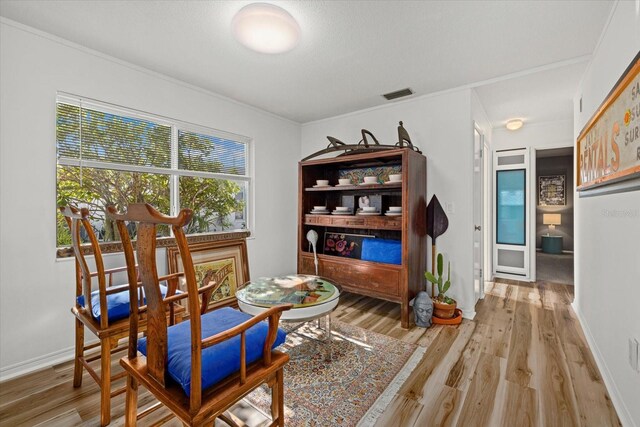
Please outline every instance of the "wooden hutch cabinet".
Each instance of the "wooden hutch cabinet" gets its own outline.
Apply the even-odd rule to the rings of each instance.
[[[318,233],[318,274],[333,280],[342,286],[346,291],[378,298],[401,304],[401,327],[410,328],[410,311],[409,302],[419,290],[424,289],[424,272],[426,268],[426,157],[408,148],[389,150],[299,162],[298,239],[298,273],[315,274],[314,255],[305,235],[312,229]],[[325,245],[326,234],[364,235],[377,239],[401,242],[401,262],[397,264],[380,263],[330,254]],[[355,215],[359,198],[367,195],[371,204],[379,209],[381,215]],[[377,175],[380,183],[369,185],[362,185],[362,175]],[[390,206],[401,206],[402,216],[384,216]],[[354,208],[350,215],[333,213],[337,206],[348,206]],[[338,178],[353,177],[353,185],[336,186]],[[326,206],[330,213],[322,215],[311,213],[315,206]],[[403,175],[401,182],[387,182],[390,173]],[[316,185],[316,180],[328,180],[330,186],[320,187]]]

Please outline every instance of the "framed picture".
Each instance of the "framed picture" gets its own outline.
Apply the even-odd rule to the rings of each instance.
[[[324,237],[323,254],[348,258],[361,259],[362,245],[363,238],[373,238],[376,236],[368,235],[350,234],[330,232],[326,231]]]
[[[199,289],[214,280],[217,284],[210,299],[209,306],[214,307],[226,305],[238,305],[235,297],[237,289],[249,280],[249,273],[246,240],[242,239],[200,243],[189,246],[193,261],[196,279]],[[167,252],[169,273],[182,272],[183,266],[178,247],[168,247]]]
[[[539,176],[539,182],[538,193],[540,206],[557,206],[566,204],[566,179],[565,175],[553,175],[551,176]]]
[[[576,171],[577,175],[577,192],[633,178],[640,177],[640,109],[639,105],[640,97],[640,53],[638,53],[599,108],[580,133],[577,139]]]

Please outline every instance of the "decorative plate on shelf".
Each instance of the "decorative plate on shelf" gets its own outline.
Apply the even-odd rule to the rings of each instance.
[[[392,217],[397,216],[401,216],[402,214],[403,213],[393,212],[386,212],[385,215],[388,216]]]
[[[387,181],[382,184],[386,185],[393,184],[402,183],[402,181]]]
[[[332,185],[313,185],[313,188],[327,188],[332,187]]]
[[[357,215],[366,216],[378,216],[382,214],[379,212],[358,212]]]

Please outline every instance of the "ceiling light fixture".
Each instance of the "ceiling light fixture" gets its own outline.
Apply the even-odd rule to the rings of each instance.
[[[508,121],[507,120],[506,127],[509,131],[510,130],[514,131],[520,129],[523,125],[523,120],[521,119],[513,119]]]
[[[283,53],[291,50],[297,45],[300,37],[300,27],[297,22],[287,11],[276,5],[264,3],[253,3],[244,7],[237,12],[232,21],[232,31],[235,38],[246,47],[258,52],[272,54]]]

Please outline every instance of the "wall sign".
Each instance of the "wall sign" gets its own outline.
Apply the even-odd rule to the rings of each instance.
[[[632,62],[600,107],[586,125],[577,139],[577,192],[587,189],[640,176],[640,52]]]
[[[539,206],[557,206],[566,204],[566,182],[565,175],[554,175],[550,176],[540,176],[539,179],[538,195],[539,199]]]

